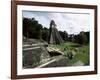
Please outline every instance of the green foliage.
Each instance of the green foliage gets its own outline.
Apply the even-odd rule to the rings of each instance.
[[[82,44],[86,44],[87,40],[87,37],[84,32],[81,32],[79,35],[79,43]]]
[[[83,31],[78,34],[76,35],[73,34],[69,35],[69,36],[68,40],[72,42],[77,43],[84,45],[89,43],[89,32],[85,32]]]
[[[48,42],[49,30],[48,28],[44,27],[42,30],[42,39]]]
[[[81,61],[85,64],[83,65],[89,65],[89,44],[85,45],[81,45],[76,43],[68,42],[64,43],[63,43],[59,45],[50,45],[50,47],[52,47],[56,49],[56,48],[63,52],[66,58],[67,56],[68,58],[68,64],[71,65],[72,65],[76,62],[80,60]],[[73,53],[74,51],[75,55]]]
[[[41,39],[41,33],[42,35],[41,30],[43,26],[42,25],[38,23],[38,21],[33,18],[32,19],[28,18],[24,18],[23,21],[23,35],[27,37],[28,38],[32,38]]]
[[[64,41],[68,41],[68,33],[65,31],[59,31],[60,34]]]
[[[85,64],[83,65],[89,65],[89,46],[88,45],[86,46],[81,47],[77,53],[74,57],[74,58],[68,61],[69,63],[69,65],[71,65],[80,60],[81,61]]]

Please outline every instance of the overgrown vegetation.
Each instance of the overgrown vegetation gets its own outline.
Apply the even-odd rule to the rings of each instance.
[[[52,47],[56,49],[58,49],[63,52],[64,52],[65,57],[69,58],[68,59],[68,61],[67,61],[69,65],[73,65],[75,63],[80,60],[81,61],[85,64],[83,65],[89,65],[89,44],[85,45],[81,45],[76,43],[68,42],[64,43],[63,43],[59,45],[50,45],[50,47]]]

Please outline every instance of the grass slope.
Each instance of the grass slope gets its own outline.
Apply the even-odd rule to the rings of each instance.
[[[58,49],[63,52],[66,57],[69,57],[68,54],[72,54],[73,55],[71,59],[69,58],[68,59],[68,61],[67,61],[70,66],[71,66],[75,63],[79,61],[81,61],[85,64],[83,65],[89,65],[89,44],[85,45],[81,45],[76,43],[68,42],[64,43],[55,45],[50,44],[49,46],[54,48],[57,49]]]

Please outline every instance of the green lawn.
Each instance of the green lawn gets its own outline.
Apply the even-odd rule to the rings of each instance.
[[[81,45],[76,43],[69,42],[65,42],[67,43],[63,43],[58,45],[51,45],[51,44],[48,46],[55,48],[56,48],[63,52],[65,57],[69,58],[68,59],[68,61],[67,61],[69,65],[72,65],[78,61],[82,61],[84,64],[85,65],[89,65],[89,44],[85,45]],[[70,54],[73,54],[72,58],[69,57]]]

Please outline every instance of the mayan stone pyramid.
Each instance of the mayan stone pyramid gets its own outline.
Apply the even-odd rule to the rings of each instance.
[[[57,26],[54,21],[55,20],[51,20],[50,25],[49,32],[49,36],[48,43],[51,44],[59,44],[63,42],[63,40],[59,32],[56,27],[57,27]]]

